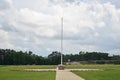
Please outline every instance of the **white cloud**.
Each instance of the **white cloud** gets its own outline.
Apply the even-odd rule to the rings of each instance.
[[[10,9],[9,8],[11,7],[12,3],[12,1],[10,0],[0,0],[0,10]]]
[[[2,30],[0,30],[0,35],[1,39],[4,39],[2,40],[7,39],[8,39],[8,32],[6,32]]]
[[[1,41],[6,41],[0,45],[0,48],[4,48],[2,47],[5,43],[8,49],[9,48],[19,49],[28,50],[32,50],[37,53],[39,53],[39,51],[42,55],[46,55],[41,53],[45,53],[49,54],[51,50],[60,50],[60,24],[61,26],[60,18],[63,10],[64,23],[64,49],[65,53],[67,53],[76,52],[81,50],[92,51],[107,51],[116,49],[120,49],[119,42],[120,44],[120,27],[119,29],[120,21],[120,9],[115,7],[115,5],[114,5],[109,2],[105,3],[101,3],[100,1],[83,1],[79,2],[78,0],[76,2],[66,1],[65,1],[63,6],[60,0],[60,2],[55,0],[49,1],[51,0],[35,0],[37,1],[31,0],[20,1],[18,0],[13,0],[13,2],[9,2],[6,0],[6,3],[1,6],[1,3],[0,5],[0,9],[5,9],[4,6],[7,6],[6,4],[13,4],[11,5],[15,8],[9,10],[8,6],[8,11],[0,11],[0,18],[4,19],[0,21],[0,26],[1,24],[0,31],[0,35]],[[33,1],[35,5],[31,6],[32,3],[33,5]],[[1,15],[1,13],[3,14],[5,15]]]

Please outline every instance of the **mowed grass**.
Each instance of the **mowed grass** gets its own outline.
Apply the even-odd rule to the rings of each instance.
[[[56,72],[28,72],[22,70],[24,69],[54,69],[58,66],[46,65],[48,66],[42,65],[43,66],[31,65],[26,65],[24,66],[0,66],[0,80],[55,80]],[[82,69],[102,69],[102,71],[88,71],[72,72],[82,77],[86,80],[120,80],[120,65],[67,65],[64,67],[69,68],[75,69],[73,68]]]
[[[85,69],[103,69],[100,71],[86,71],[76,72],[72,72],[82,77],[86,80],[120,80],[120,65],[77,65],[75,66],[66,66],[69,68],[77,68],[82,69],[80,68]]]
[[[66,68],[69,69],[120,69],[120,65],[115,65],[109,64],[111,65],[106,64],[104,65],[67,65]]]
[[[0,66],[0,80],[55,80],[56,72],[28,72],[22,70],[24,69],[46,69],[55,68],[55,66],[49,66],[51,65],[47,66]]]
[[[0,66],[0,68],[12,70],[17,70],[30,69],[54,69],[58,66],[54,65],[17,65],[19,66],[15,65],[17,66],[12,65],[9,65],[5,66]]]
[[[108,71],[93,71],[79,72],[73,72],[76,74],[82,77],[86,80],[120,80],[120,70],[110,70]]]

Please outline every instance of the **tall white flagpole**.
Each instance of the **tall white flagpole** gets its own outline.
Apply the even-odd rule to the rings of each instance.
[[[61,17],[61,65],[63,65],[63,17]]]
[[[64,70],[63,59],[63,6],[64,8],[63,2],[65,1],[62,0],[62,6],[61,4],[62,9],[61,14],[61,63],[58,67],[59,70]]]

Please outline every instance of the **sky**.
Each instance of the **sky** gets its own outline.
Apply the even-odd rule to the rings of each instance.
[[[53,51],[60,51],[61,21],[61,17],[63,17],[63,27],[64,31],[63,36],[64,34],[63,49],[63,54],[78,53],[80,52],[78,51],[94,51],[107,52],[111,54],[116,54],[116,55],[120,54],[120,1],[118,0],[0,0],[0,48],[3,49],[10,49],[26,51],[31,51],[35,54],[39,55],[46,56],[52,52]]]

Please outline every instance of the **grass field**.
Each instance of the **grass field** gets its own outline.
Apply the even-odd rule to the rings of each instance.
[[[55,77],[56,73],[54,72],[27,72],[21,70],[25,69],[34,69],[32,68],[37,69],[47,69],[54,68],[57,66],[52,66],[48,65],[50,66],[0,66],[0,80],[55,80]]]
[[[80,72],[73,72],[76,74],[82,77],[86,80],[120,80],[120,70],[109,70],[107,71],[94,71]]]
[[[120,69],[120,65],[115,65],[109,64],[111,65],[106,64],[104,65],[68,65],[65,67],[69,69],[70,68],[75,69],[73,68],[80,69]]]
[[[40,66],[34,65],[27,65],[23,66],[0,66],[0,80],[55,80],[56,72],[28,72],[22,70],[24,69],[54,69],[58,66],[53,66],[49,65],[45,66],[45,65]],[[66,68],[70,69],[68,68],[70,68],[74,69],[72,68],[83,69],[102,69],[102,71],[86,71],[76,72],[72,72],[82,77],[86,80],[120,80],[120,65],[66,65]]]
[[[90,69],[104,69],[101,71],[86,71],[76,72],[72,72],[82,77],[86,80],[120,80],[120,65],[76,65],[72,66],[70,65],[66,67],[71,68],[82,68],[87,69],[85,68]]]

